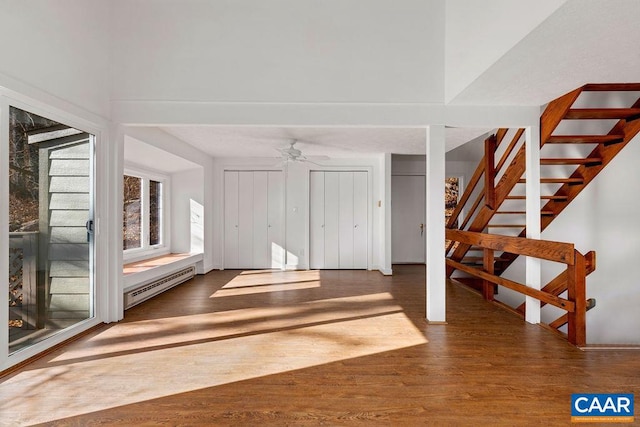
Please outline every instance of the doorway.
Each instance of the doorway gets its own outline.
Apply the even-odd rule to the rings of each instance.
[[[9,179],[9,265],[8,354],[13,354],[95,315],[93,268],[94,239],[93,234],[93,165],[95,136],[55,121],[12,106],[9,113],[9,170],[4,179]]]
[[[426,200],[426,180],[424,175],[392,175],[392,264],[425,264],[425,244]]]
[[[426,259],[426,161],[425,156],[409,155],[392,155],[391,197],[392,259],[392,264],[424,264]],[[457,206],[462,184],[462,176],[447,176],[444,183],[445,187],[445,224]]]

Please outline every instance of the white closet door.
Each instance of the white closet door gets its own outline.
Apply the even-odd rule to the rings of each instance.
[[[238,244],[238,214],[239,202],[238,197],[239,179],[238,172],[232,171],[226,171],[224,174],[224,268],[231,269],[239,268],[239,264],[238,253],[239,249]]]
[[[368,179],[368,173],[363,171],[353,173],[353,220],[354,224],[353,235],[353,268],[358,269],[364,269],[368,268]]]
[[[339,237],[340,229],[340,172],[324,172],[324,245],[324,269],[336,269],[340,268],[340,241]]]
[[[283,234],[284,227],[283,223],[284,195],[284,180],[283,173],[279,171],[270,171],[268,174],[268,213],[267,217],[268,237],[268,261],[266,265],[272,268],[284,268],[285,255]]]
[[[339,172],[339,246],[340,250],[339,261],[340,268],[345,269],[349,269],[354,268],[354,188],[354,172]]]
[[[255,171],[253,174],[253,206],[252,210],[253,216],[253,259],[252,268],[267,268],[270,266],[269,253],[268,230],[268,172],[264,171]]]
[[[239,202],[238,226],[239,230],[238,235],[238,245],[239,249],[238,262],[240,268],[254,268],[253,257],[253,236],[254,232],[253,227],[253,171],[239,171]]]
[[[325,268],[325,172],[312,171],[310,175],[310,244],[309,265],[311,269],[320,269]]]

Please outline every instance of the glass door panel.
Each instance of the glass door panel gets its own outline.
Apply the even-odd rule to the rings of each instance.
[[[9,348],[10,354],[43,340],[62,330],[94,316],[93,259],[93,135],[15,107],[11,107],[9,126],[9,169],[8,173],[9,185]]]

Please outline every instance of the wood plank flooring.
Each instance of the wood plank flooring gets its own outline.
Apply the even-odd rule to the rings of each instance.
[[[448,283],[448,325],[428,325],[425,320],[424,266],[395,266],[393,278],[375,272],[357,271],[248,272],[220,271],[200,276],[126,312],[125,321],[102,328],[0,380],[0,426],[32,425],[91,426],[96,425],[157,426],[222,425],[245,426],[365,425],[370,426],[457,425],[489,426],[504,425],[570,425],[570,394],[619,392],[640,394],[640,353],[627,350],[581,351],[540,327],[528,324],[457,285]]]

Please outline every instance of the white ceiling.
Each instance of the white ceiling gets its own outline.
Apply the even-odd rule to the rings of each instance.
[[[637,45],[640,38],[640,0],[569,0],[560,8],[496,61],[451,101],[452,104],[484,105],[542,105],[586,83],[606,83],[637,82],[640,75],[640,50]]]
[[[279,157],[277,149],[286,147],[293,140],[297,140],[296,147],[308,156],[351,157],[368,153],[425,154],[425,128],[346,128],[318,127],[263,127],[181,126],[165,126],[160,129],[214,157]],[[460,145],[488,131],[488,129],[478,129],[446,128],[447,151]]]
[[[125,166],[132,167],[137,167],[153,171],[160,170],[167,174],[171,174],[176,172],[194,169],[200,166],[180,157],[129,136],[125,136],[124,152]]]
[[[637,81],[640,68],[640,51],[637,46],[640,35],[640,0],[617,0],[613,8],[611,0],[567,0],[504,54],[492,63],[450,101],[448,105],[541,105],[577,87],[590,82],[618,82]],[[348,157],[371,153],[425,154],[425,136],[423,128],[314,128],[191,126],[165,126],[160,129],[214,157],[277,157],[277,149],[285,147],[293,139],[300,141],[297,146],[307,156]],[[486,133],[491,129],[472,129],[446,128],[447,152]]]

